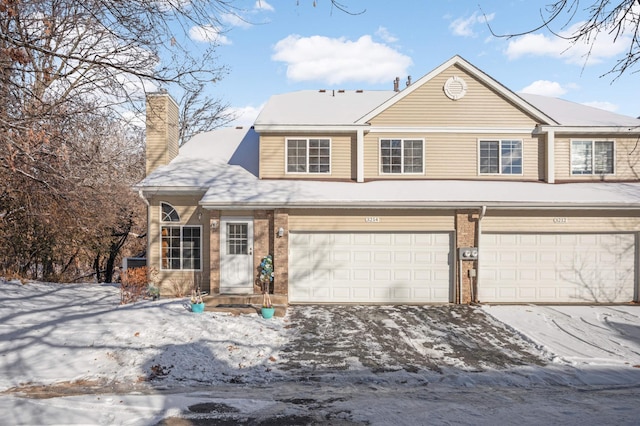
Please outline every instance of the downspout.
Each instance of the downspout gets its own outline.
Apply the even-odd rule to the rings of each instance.
[[[145,256],[147,260],[147,270],[149,270],[149,263],[148,265],[150,250],[150,240],[151,240],[149,232],[150,224],[150,204],[148,200],[143,194],[143,190],[139,188],[138,193],[138,195],[143,201],[147,207],[147,227],[146,225],[147,233],[147,241],[146,252]]]
[[[481,222],[485,215],[487,209],[486,205],[481,206],[476,229],[477,234],[476,237],[476,245],[478,252],[478,257],[476,260],[476,268],[475,285],[472,285],[471,291],[472,299],[472,303],[478,303],[477,296],[478,282],[479,274],[480,276],[481,243],[482,230],[481,229]]]

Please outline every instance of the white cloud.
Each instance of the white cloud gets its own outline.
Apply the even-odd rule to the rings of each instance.
[[[257,0],[255,4],[254,9],[272,12],[276,10],[270,4],[263,0]]]
[[[494,19],[495,14],[484,15],[477,12],[474,12],[471,16],[464,18],[458,18],[451,22],[449,27],[453,34],[457,36],[470,37],[475,37],[478,35],[474,30],[474,26],[477,24],[484,24]]]
[[[376,36],[380,37],[382,40],[388,43],[394,43],[398,41],[398,38],[393,35],[389,32],[387,28],[380,26],[376,32]]]
[[[272,59],[287,63],[287,77],[293,81],[318,81],[333,85],[348,82],[362,82],[374,84],[392,80],[395,76],[407,74],[407,70],[413,63],[410,57],[404,55],[386,45],[378,43],[372,41],[371,36],[362,36],[357,41],[352,41],[341,38],[330,38],[322,36],[303,37],[296,35],[291,35],[275,43]]]
[[[522,89],[521,92],[526,93],[548,96],[554,97],[558,97],[567,93],[567,89],[563,87],[560,83],[546,80],[537,80],[532,83],[528,86]]]
[[[233,13],[224,13],[219,16],[220,22],[228,26],[234,27],[247,28],[251,27],[253,25],[242,17],[237,14]]]
[[[234,107],[230,108],[230,112],[237,118],[233,122],[228,125],[233,126],[241,126],[248,127],[254,124],[255,120],[265,105],[263,104],[258,107],[251,106],[239,107]]]
[[[610,102],[604,101],[593,101],[589,102],[583,102],[583,104],[588,106],[597,108],[605,110],[612,112],[616,112],[618,110],[618,106]]]
[[[215,43],[221,45],[229,45],[233,43],[225,35],[221,34],[218,29],[211,25],[206,25],[204,26],[195,26],[190,28],[189,33],[190,38],[195,41],[209,43]]]
[[[582,23],[575,24],[565,31],[559,33],[560,37],[538,33],[534,34],[527,34],[510,41],[505,52],[509,59],[517,59],[523,56],[544,56],[563,59],[568,63],[579,64],[596,64],[602,62],[606,59],[614,57],[624,52],[629,45],[630,41],[629,37],[625,35],[620,36],[615,41],[615,35],[604,32],[599,33],[597,38],[589,43],[585,42],[573,43],[567,39],[577,32]]]

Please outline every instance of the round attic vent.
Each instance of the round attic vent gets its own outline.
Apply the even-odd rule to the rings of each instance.
[[[462,78],[457,76],[453,76],[446,81],[444,85],[444,91],[447,97],[453,100],[458,100],[465,96],[467,89],[467,84]]]

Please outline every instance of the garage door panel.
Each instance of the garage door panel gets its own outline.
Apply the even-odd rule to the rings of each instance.
[[[493,234],[483,235],[481,253],[478,297],[481,302],[557,302],[561,303],[592,302],[628,302],[635,298],[635,236],[631,234]]]
[[[289,299],[293,302],[389,302],[394,303],[413,302],[418,303],[450,301],[452,275],[450,261],[452,238],[450,233],[314,233],[292,232],[290,239],[290,290]],[[313,253],[313,262],[308,262],[309,253]],[[316,288],[329,289],[322,292]],[[321,275],[318,271],[327,272]]]

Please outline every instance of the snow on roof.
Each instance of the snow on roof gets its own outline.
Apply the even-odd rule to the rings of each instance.
[[[246,129],[228,128],[200,134],[183,145],[178,156],[168,165],[158,168],[135,187],[141,191],[173,191],[196,190],[206,192],[200,203],[209,208],[270,206],[279,207],[342,207],[347,208],[370,207],[424,207],[505,206],[534,207],[539,206],[554,207],[588,206],[597,207],[640,207],[640,183],[597,182],[593,183],[551,184],[539,182],[438,180],[382,180],[363,183],[293,179],[262,180],[258,178],[258,136],[253,128]]]
[[[640,183],[589,183],[551,184],[535,182],[432,180],[400,180],[374,181],[362,183],[348,182],[329,182],[302,180],[260,180],[248,174],[233,181],[219,183],[209,189],[200,202],[203,206],[213,208],[235,206],[259,206],[319,208],[324,207],[347,208],[372,207],[459,207],[484,205],[498,207],[570,207],[574,206],[589,207],[640,207]]]
[[[255,126],[268,125],[338,125],[353,124],[364,115],[397,93],[392,91],[336,90],[306,90],[272,96],[255,121]]]
[[[605,126],[640,127],[640,119],[627,116],[573,102],[557,98],[525,93],[518,93],[518,95],[532,105],[557,121],[560,125],[569,126],[579,126],[598,127]]]
[[[151,173],[137,185],[136,189],[164,188],[183,189],[199,189],[206,190],[212,185],[216,185],[223,181],[227,182],[238,175],[247,175],[257,179],[258,171],[258,134],[251,128],[225,128],[199,134],[194,137],[180,147],[178,156],[167,165],[158,168]]]

